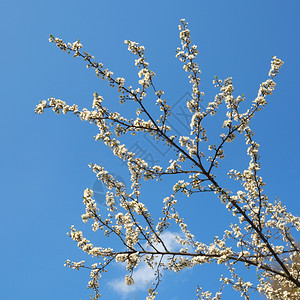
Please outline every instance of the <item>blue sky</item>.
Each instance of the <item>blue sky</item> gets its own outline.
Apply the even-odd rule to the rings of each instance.
[[[83,230],[88,227],[80,221],[83,211],[82,196],[84,188],[93,186],[96,177],[88,167],[89,162],[104,162],[104,166],[128,180],[119,163],[100,143],[92,140],[98,129],[71,116],[57,116],[49,111],[41,116],[34,115],[34,108],[39,101],[52,96],[90,108],[93,92],[98,91],[113,110],[118,108],[117,96],[79,60],[66,55],[48,42],[49,34],[62,38],[66,41],[74,41],[80,38],[85,50],[91,53],[119,76],[124,76],[128,82],[137,80],[133,55],[128,52],[123,40],[130,39],[146,46],[146,55],[151,67],[157,73],[156,82],[170,103],[176,103],[191,89],[181,64],[175,57],[175,49],[179,46],[178,27],[180,18],[186,18],[189,23],[193,42],[198,45],[200,67],[202,71],[202,86],[209,100],[215,92],[211,84],[214,74],[220,78],[233,77],[236,94],[244,93],[249,102],[255,97],[260,83],[266,79],[272,55],[276,55],[285,62],[280,74],[276,79],[277,85],[275,93],[269,99],[267,108],[256,117],[253,127],[256,131],[256,141],[260,143],[263,169],[262,174],[267,184],[266,190],[271,198],[278,196],[295,214],[299,215],[298,189],[300,182],[298,173],[299,167],[298,148],[300,144],[298,136],[300,103],[299,94],[300,45],[299,40],[300,21],[299,16],[300,3],[296,0],[284,1],[183,1],[93,1],[1,1],[0,8],[1,52],[0,59],[1,102],[2,114],[0,121],[1,146],[0,151],[1,213],[0,226],[2,230],[0,288],[0,299],[89,299],[86,287],[88,272],[70,270],[63,266],[65,259],[82,260],[84,256],[66,234],[72,224]],[[220,234],[226,223],[227,217],[217,199],[204,198],[201,206],[191,203],[183,209],[193,228],[202,228],[200,237],[207,242],[214,235]],[[210,288],[214,288],[214,282],[206,278],[214,278],[215,266],[208,266],[194,273],[188,270],[179,275],[165,274],[166,283],[161,286],[161,299],[192,299],[197,284]],[[123,274],[119,266],[113,266],[111,274],[107,274],[102,282],[103,299],[117,299],[121,296],[112,287],[111,283]],[[225,167],[230,168],[230,158],[237,167],[244,164],[242,153],[231,147]],[[149,150],[162,164],[167,158],[142,139],[140,146]],[[107,245],[108,241],[100,235],[90,235],[100,245]],[[165,193],[163,186],[159,186],[154,194],[158,197]],[[123,299],[133,299],[132,293],[123,294]],[[229,290],[223,299],[234,299]],[[137,291],[137,299],[143,299],[144,293]],[[151,188],[146,186],[145,190],[150,195]]]

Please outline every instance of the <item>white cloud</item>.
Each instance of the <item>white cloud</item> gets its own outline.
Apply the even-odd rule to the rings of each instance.
[[[123,299],[127,297],[131,294],[131,295],[135,292],[143,290],[146,290],[148,285],[150,285],[155,278],[154,271],[150,268],[148,266],[145,262],[141,262],[138,267],[134,270],[133,277],[135,282],[133,285],[129,286],[125,284],[124,276],[114,280],[109,283],[109,286],[115,291],[122,296]],[[174,251],[182,247],[175,239],[175,236],[180,234],[170,232],[166,232],[161,235],[161,237],[169,251]],[[157,248],[159,250],[163,250],[163,248],[160,244]]]
[[[133,285],[129,286],[125,284],[124,276],[114,280],[109,283],[109,286],[113,288],[116,292],[124,297],[124,298],[130,294],[140,290],[144,290],[147,289],[147,284],[151,285],[151,282],[155,279],[154,272],[153,270],[149,268],[147,264],[143,262],[141,262],[138,267],[134,272],[134,275],[133,275],[135,283]]]

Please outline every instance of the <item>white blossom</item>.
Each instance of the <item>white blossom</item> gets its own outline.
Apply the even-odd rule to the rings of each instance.
[[[134,285],[134,270],[143,262],[155,271],[156,277],[153,288],[149,287],[147,300],[155,299],[162,269],[175,272],[213,262],[227,267],[227,276],[220,276],[221,288],[215,293],[197,288],[198,299],[220,300],[224,289],[228,284],[245,299],[249,299],[249,291],[253,290],[265,295],[269,299],[300,299],[300,289],[299,274],[300,270],[299,245],[294,237],[294,233],[300,230],[300,218],[290,213],[280,200],[270,201],[264,191],[265,183],[260,174],[261,169],[259,143],[254,140],[254,133],[250,126],[255,115],[267,105],[267,97],[273,93],[276,85],[274,79],[284,63],[274,55],[268,79],[261,83],[258,89],[257,97],[249,104],[244,95],[235,96],[233,81],[231,77],[222,80],[215,77],[212,84],[219,90],[212,101],[204,101],[205,93],[200,90],[200,70],[196,60],[198,53],[197,46],[192,44],[187,22],[183,18],[179,26],[181,47],[177,49],[176,56],[181,62],[191,84],[192,96],[187,100],[186,107],[191,119],[189,135],[179,135],[167,122],[168,118],[172,118],[172,111],[166,99],[162,99],[164,91],[156,89],[154,82],[155,73],[151,70],[145,56],[145,47],[127,39],[128,50],[136,56],[135,65],[138,69],[138,87],[125,86],[125,78],[116,76],[101,63],[96,62],[91,54],[82,51],[82,45],[79,40],[72,43],[64,43],[62,39],[51,36],[49,40],[63,51],[81,58],[87,63],[87,67],[95,71],[96,76],[106,80],[111,87],[117,87],[120,103],[125,105],[130,99],[136,106],[131,117],[126,117],[118,112],[112,112],[104,106],[104,98],[96,92],[93,95],[92,110],[72,105],[53,97],[41,101],[36,107],[35,112],[40,115],[47,109],[52,109],[56,114],[72,112],[82,120],[94,124],[99,131],[94,140],[103,142],[117,158],[126,163],[130,173],[131,187],[126,187],[124,183],[118,181],[101,165],[92,162],[90,166],[97,177],[106,187],[106,209],[98,209],[91,189],[84,190],[83,201],[86,210],[81,216],[84,223],[91,223],[92,230],[101,232],[110,239],[117,239],[121,245],[115,249],[95,245],[84,236],[83,232],[72,226],[68,234],[81,250],[97,261],[88,267],[83,259],[78,262],[66,261],[65,265],[73,269],[90,268],[90,278],[87,286],[95,291],[95,299],[100,298],[99,281],[103,272],[107,271],[111,262],[125,263],[127,272],[125,279],[127,285]],[[186,197],[198,197],[204,192],[210,192],[218,197],[236,221],[225,228],[222,237],[216,236],[207,244],[200,241],[201,236],[191,231],[178,204]],[[176,156],[171,156],[168,164],[149,166],[145,160],[129,150],[121,140],[121,135],[132,134],[134,139],[141,132],[175,151]],[[230,191],[226,181],[220,180],[216,169],[225,157],[226,143],[233,143],[240,134],[244,139],[247,150],[240,153],[248,158],[248,166],[241,170],[230,169],[227,176],[232,179],[234,190]],[[153,218],[148,208],[148,203],[141,189],[142,181],[153,180],[162,181],[167,176],[174,178],[169,194],[161,199],[151,199],[158,208],[161,204],[161,216]],[[215,115],[222,104],[226,111],[221,130],[219,142],[211,142],[205,126],[207,119]],[[257,272],[259,278],[257,283],[244,280],[235,269],[235,264],[240,264]],[[163,235],[170,228],[175,228],[181,233],[176,236],[176,241],[180,247],[175,252],[171,250]],[[156,104],[158,118],[154,117],[145,98],[152,91],[153,95],[152,102]],[[201,108],[200,103],[204,104],[206,108]]]

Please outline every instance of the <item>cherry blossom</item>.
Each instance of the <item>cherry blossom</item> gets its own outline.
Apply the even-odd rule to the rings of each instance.
[[[105,248],[95,245],[85,238],[83,232],[72,226],[68,234],[80,249],[97,261],[88,267],[84,260],[78,262],[66,261],[65,265],[76,270],[85,268],[90,270],[90,280],[87,286],[94,291],[94,299],[99,299],[101,287],[99,283],[102,273],[107,272],[112,261],[126,263],[127,274],[124,280],[128,286],[134,284],[134,271],[142,261],[155,271],[155,279],[148,291],[148,300],[154,299],[159,291],[158,287],[162,280],[162,273],[167,271],[178,272],[186,268],[194,268],[212,262],[226,266],[228,272],[220,277],[220,289],[215,294],[195,286],[198,299],[220,300],[224,287],[230,286],[245,299],[250,299],[249,291],[255,291],[264,295],[269,299],[300,299],[300,279],[299,245],[294,237],[296,231],[300,231],[300,218],[290,213],[282,202],[270,200],[264,192],[265,183],[260,174],[261,166],[259,152],[259,143],[255,141],[253,131],[250,126],[252,120],[259,111],[265,107],[276,86],[275,79],[284,63],[278,58],[273,56],[268,77],[258,88],[257,97],[251,102],[243,95],[235,96],[232,78],[219,79],[215,77],[212,83],[218,91],[213,101],[206,101],[204,92],[200,90],[200,70],[196,60],[198,53],[197,46],[192,44],[188,23],[182,18],[179,26],[181,47],[176,49],[176,56],[181,62],[191,84],[192,95],[185,105],[190,115],[190,135],[177,136],[166,121],[172,117],[171,108],[166,99],[162,99],[164,91],[156,89],[154,82],[155,74],[150,68],[145,56],[145,47],[128,40],[124,41],[134,56],[139,78],[137,87],[127,86],[125,78],[117,77],[101,63],[96,62],[91,54],[82,51],[82,45],[79,40],[72,43],[66,43],[61,39],[50,36],[50,42],[55,44],[59,49],[85,61],[88,68],[93,69],[96,75],[118,90],[120,103],[125,105],[129,101],[134,101],[137,106],[130,119],[104,106],[105,100],[96,91],[93,95],[92,109],[80,109],[76,104],[70,105],[60,99],[52,98],[41,101],[36,107],[35,112],[41,114],[49,108],[58,114],[72,113],[83,121],[87,121],[97,126],[99,131],[94,140],[103,142],[120,160],[126,163],[131,176],[131,187],[126,187],[123,183],[118,181],[100,164],[93,163],[89,166],[107,188],[106,199],[106,212],[102,212],[93,198],[93,191],[89,189],[84,190],[83,201],[86,210],[82,215],[82,222],[91,224],[92,231],[102,231],[107,238],[120,240],[120,249]],[[224,209],[231,212],[236,222],[228,225],[221,237],[214,237],[209,245],[200,241],[198,233],[191,232],[177,206],[178,202],[182,195],[199,197],[203,192],[210,192],[224,204]],[[146,161],[129,151],[125,144],[121,142],[120,137],[127,134],[136,135],[140,132],[145,133],[165,146],[174,150],[177,156],[171,157],[167,166],[149,166]],[[225,156],[226,143],[234,143],[238,135],[243,137],[247,148],[248,167],[243,170],[232,169],[226,174],[238,187],[231,191],[229,186],[223,186],[216,175],[216,170]],[[165,191],[169,194],[156,204],[161,208],[161,214],[158,220],[154,219],[147,207],[146,196],[141,191],[141,186],[145,180],[161,180],[170,175],[174,176],[174,184],[172,189]],[[227,111],[222,125],[219,143],[215,143],[206,132],[205,120],[214,116],[222,104]],[[163,237],[172,225],[180,233],[175,238],[180,248],[177,252],[169,248]],[[243,279],[235,267],[237,264],[251,269],[258,274],[258,284]],[[159,117],[155,117],[150,111],[145,97],[152,93],[152,101],[157,105]]]

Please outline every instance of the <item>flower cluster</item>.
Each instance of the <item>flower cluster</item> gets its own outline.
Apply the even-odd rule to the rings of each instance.
[[[120,102],[123,104],[132,99],[136,107],[136,116],[127,118],[104,107],[104,98],[95,92],[93,96],[92,110],[84,108],[80,110],[77,105],[69,105],[64,101],[54,98],[41,101],[36,107],[35,112],[39,114],[50,108],[57,114],[71,112],[83,121],[87,121],[97,126],[100,132],[94,138],[103,142],[121,161],[126,162],[130,175],[131,187],[127,187],[116,179],[100,164],[90,164],[92,169],[107,188],[106,199],[106,211],[100,211],[93,197],[93,191],[89,189],[84,190],[83,201],[86,210],[81,219],[85,223],[91,222],[92,230],[102,232],[105,236],[119,241],[120,247],[115,249],[96,246],[83,236],[82,231],[77,230],[72,226],[69,235],[81,250],[98,261],[87,268],[84,261],[74,262],[67,260],[65,265],[73,269],[88,268],[91,272],[88,287],[95,291],[95,299],[99,298],[99,279],[112,261],[126,263],[127,274],[125,280],[127,285],[134,285],[135,270],[142,261],[156,272],[154,287],[148,290],[148,300],[155,299],[163,270],[169,270],[175,272],[213,262],[227,266],[228,276],[220,276],[221,286],[214,296],[211,292],[197,288],[198,299],[221,299],[224,288],[229,285],[244,298],[249,299],[249,290],[263,294],[269,299],[300,299],[300,271],[299,246],[293,234],[300,229],[300,218],[288,212],[285,206],[279,201],[271,202],[264,192],[265,183],[259,173],[261,168],[259,153],[259,143],[254,140],[254,133],[250,126],[252,119],[267,103],[267,97],[272,94],[276,85],[274,79],[284,62],[273,56],[269,77],[259,87],[257,96],[245,109],[240,107],[241,102],[246,102],[245,95],[235,96],[233,82],[231,77],[222,80],[215,77],[213,84],[219,91],[213,101],[206,103],[205,110],[199,106],[205,95],[200,89],[200,71],[196,59],[198,53],[197,46],[192,45],[190,33],[186,22],[183,18],[179,26],[181,45],[176,55],[183,64],[183,69],[187,72],[192,88],[192,97],[187,102],[187,108],[191,116],[190,125],[191,131],[189,136],[178,136],[166,122],[168,118],[172,118],[171,108],[162,97],[164,91],[156,89],[154,82],[155,73],[150,69],[145,57],[145,48],[134,41],[125,41],[129,49],[136,57],[135,64],[138,68],[139,84],[138,88],[126,87],[124,77],[114,77],[114,73],[96,61],[92,55],[81,51],[82,45],[79,40],[74,43],[64,43],[61,39],[50,36],[50,41],[63,51],[82,58],[97,76],[107,81],[110,86],[118,89]],[[209,245],[200,241],[200,234],[191,232],[177,203],[184,197],[198,197],[206,191],[216,195],[237,221],[225,229],[222,237],[215,236]],[[145,133],[165,146],[175,150],[176,156],[171,158],[166,166],[156,165],[152,167],[121,143],[120,136],[127,134],[136,135],[140,132]],[[215,170],[225,156],[225,144],[235,141],[238,134],[244,136],[249,163],[245,170],[230,170],[227,175],[239,185],[235,192],[218,182]],[[147,207],[147,197],[141,191],[142,180],[163,180],[166,176],[174,178],[170,194],[157,202],[157,206],[161,205],[161,215],[157,218],[152,217]],[[203,120],[215,115],[222,103],[226,110],[219,143],[209,143],[209,138]],[[234,267],[238,263],[252,269],[259,275],[259,283],[244,281]],[[175,238],[179,246],[179,251],[170,249],[163,235],[171,226],[181,233]],[[144,99],[151,91],[158,109],[159,119],[155,119]]]

